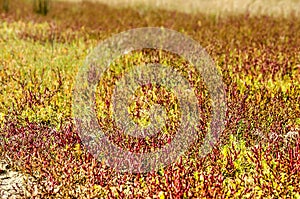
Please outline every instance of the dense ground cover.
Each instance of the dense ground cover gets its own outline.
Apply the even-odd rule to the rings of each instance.
[[[299,198],[300,161],[299,142],[300,118],[300,19],[292,15],[288,18],[243,15],[220,18],[213,15],[190,15],[176,12],[160,10],[151,10],[140,12],[129,9],[115,9],[99,4],[84,3],[74,4],[61,3],[52,5],[52,9],[47,16],[39,16],[32,13],[30,4],[12,2],[12,9],[7,13],[1,12],[0,37],[0,83],[0,119],[1,123],[0,136],[1,142],[0,151],[1,159],[7,160],[14,169],[34,177],[35,187],[28,183],[28,190],[37,197],[70,198],[91,198],[95,197],[120,198],[233,198],[266,198]],[[222,134],[220,142],[207,157],[200,158],[194,155],[201,144],[201,139],[206,132],[205,124],[210,116],[207,112],[209,104],[203,103],[203,127],[196,145],[176,162],[158,172],[139,174],[119,173],[93,158],[82,145],[71,118],[72,86],[78,69],[83,63],[88,53],[96,46],[99,41],[121,31],[144,26],[163,26],[188,35],[198,41],[212,57],[220,70],[226,87],[228,108],[226,129]],[[207,99],[204,90],[197,97]],[[121,146],[133,150],[128,143],[124,142]],[[132,56],[132,62],[136,56]]]

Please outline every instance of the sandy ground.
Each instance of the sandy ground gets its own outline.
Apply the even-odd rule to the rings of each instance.
[[[289,16],[291,12],[300,17],[300,0],[109,0],[111,1],[103,0],[58,0],[61,1],[71,1],[75,2],[92,1],[96,1],[114,6],[121,7],[129,7],[127,6],[142,8],[162,8],[170,10],[177,10],[182,12],[191,13],[198,12],[218,14],[237,13],[243,13],[247,12],[252,15],[262,14],[275,15],[280,15]]]

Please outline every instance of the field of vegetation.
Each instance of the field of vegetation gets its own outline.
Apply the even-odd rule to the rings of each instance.
[[[84,2],[75,4],[64,2],[53,2],[46,16],[33,12],[31,2],[10,1],[9,10],[0,10],[0,159],[7,162],[13,171],[18,171],[29,178],[23,182],[25,191],[18,194],[23,198],[197,198],[300,198],[300,47],[300,18],[292,12],[288,17],[244,14],[221,16],[210,14],[190,14],[160,9],[139,10],[127,8],[115,8],[102,4]],[[98,161],[87,150],[81,141],[72,117],[72,91],[76,75],[88,55],[101,41],[117,33],[139,27],[163,27],[175,30],[198,41],[213,59],[222,76],[225,85],[227,108],[225,129],[221,134],[220,139],[211,152],[204,157],[197,156],[209,123],[210,113],[210,104],[205,85],[195,75],[188,78],[196,85],[197,99],[202,102],[199,106],[201,122],[197,135],[198,141],[175,162],[154,172],[133,174],[119,172]],[[171,127],[168,132],[147,140],[134,140],[110,129],[113,123],[109,116],[110,90],[118,76],[124,74],[112,69],[103,81],[99,81],[96,100],[99,125],[109,129],[110,140],[126,150],[141,152],[166,144],[173,137],[178,120],[169,114]],[[129,62],[138,63],[147,62],[172,63],[186,78],[191,66],[174,55],[147,49],[138,52],[133,52],[120,58],[115,65],[125,65]],[[177,103],[171,95],[164,95],[163,91],[150,86],[142,88],[141,95],[148,96],[148,91],[156,91],[162,105]],[[130,110],[138,122],[141,118],[132,111],[138,111],[139,107],[135,107]],[[170,106],[167,113],[171,113],[175,106]],[[3,197],[4,191],[0,189],[0,196]]]

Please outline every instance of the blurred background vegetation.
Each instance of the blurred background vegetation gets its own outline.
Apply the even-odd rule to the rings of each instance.
[[[299,16],[300,12],[300,0],[269,0],[265,1],[257,0],[200,0],[196,1],[192,0],[125,0],[109,0],[111,1],[103,0],[22,0],[25,1],[32,1],[33,7],[33,11],[45,15],[47,14],[51,6],[51,2],[75,2],[79,3],[86,2],[98,2],[119,8],[136,8],[141,11],[149,9],[159,9],[174,10],[186,13],[200,13],[221,15],[234,14],[239,14],[246,13],[250,15],[268,15],[277,16],[279,15],[287,17],[292,14],[293,15]],[[6,11],[14,8],[10,6],[10,0],[2,0],[2,9]]]

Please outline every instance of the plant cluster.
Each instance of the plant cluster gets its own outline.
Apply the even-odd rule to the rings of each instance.
[[[43,198],[233,198],[299,198],[300,182],[300,106],[300,38],[297,34],[300,30],[300,20],[292,15],[288,18],[260,17],[241,15],[221,18],[199,14],[191,15],[164,10],[139,12],[128,8],[116,9],[99,4],[87,3],[76,4],[60,3],[53,3],[53,9],[45,16],[38,16],[30,13],[31,5],[20,1],[21,12],[10,11],[1,15],[0,32],[0,158],[8,161],[12,168],[34,178],[26,184],[30,197]],[[159,104],[165,107],[167,120],[165,129],[156,137],[137,140],[123,134],[116,129],[111,118],[110,101],[114,82],[131,67],[139,64],[156,63],[174,66],[196,89],[201,119],[196,143],[174,163],[155,172],[136,174],[120,173],[94,158],[82,143],[78,131],[75,127],[71,116],[72,90],[74,79],[87,54],[96,46],[98,41],[120,31],[145,26],[163,26],[191,36],[201,44],[212,57],[222,75],[226,90],[226,98],[228,107],[226,127],[219,142],[207,156],[203,157],[198,155],[210,118],[210,99],[204,83],[190,64],[179,57],[165,52],[145,50],[128,54],[115,61],[99,82],[96,102],[98,121],[103,127],[112,130],[107,134],[112,142],[127,150],[143,152],[166,145],[176,132],[181,112],[175,96],[172,92],[153,84],[143,86],[138,89],[128,108],[133,120],[144,125],[149,124],[149,117],[141,111],[150,110],[149,104]]]

